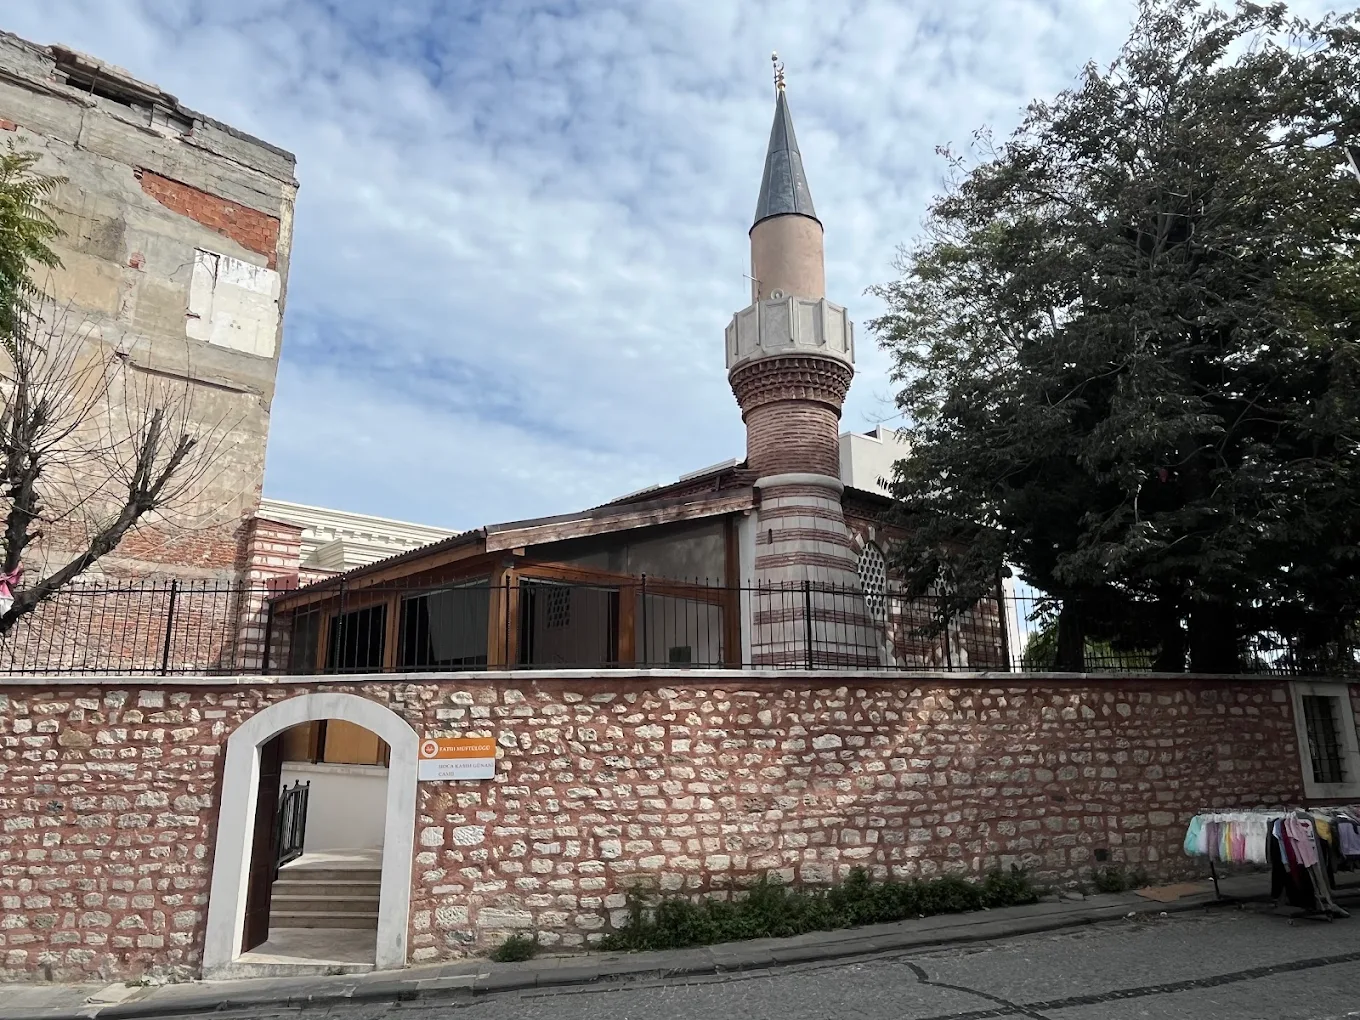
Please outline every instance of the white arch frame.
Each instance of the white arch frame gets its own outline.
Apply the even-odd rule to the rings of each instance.
[[[399,969],[406,965],[414,839],[417,780],[418,736],[406,721],[378,702],[350,694],[318,692],[300,695],[272,705],[243,722],[227,739],[202,969],[205,979],[229,977],[242,968],[237,964],[244,923],[252,841],[260,770],[260,747],[282,731],[302,723],[332,718],[350,722],[376,733],[389,745],[390,752],[375,964],[375,969]]]

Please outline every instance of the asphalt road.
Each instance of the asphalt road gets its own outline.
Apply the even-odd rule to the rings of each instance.
[[[1360,916],[1336,922],[1295,921],[1253,910],[1222,910],[1112,923],[1057,934],[1039,935],[925,953],[897,954],[849,963],[802,966],[680,983],[657,982],[587,986],[555,992],[522,993],[442,1003],[369,1004],[298,1012],[260,1012],[305,1020],[674,1020],[977,1020],[985,1017],[1060,1020],[1156,1018],[1295,1018],[1315,1020],[1360,1016]]]

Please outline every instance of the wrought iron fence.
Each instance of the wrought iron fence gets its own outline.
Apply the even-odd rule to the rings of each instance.
[[[1057,656],[1059,603],[1047,597],[993,593],[966,604],[954,596],[910,596],[812,583],[738,587],[640,577],[593,584],[527,576],[494,586],[484,580],[354,587],[342,579],[293,593],[229,582],[197,581],[90,582],[68,586],[0,637],[0,673],[129,675],[326,674],[511,669],[652,667],[674,669],[706,667],[803,669],[850,668],[913,671],[1071,671]],[[1265,632],[1240,635],[1238,672],[1360,675],[1356,647],[1335,641],[1321,654],[1287,635]],[[1081,644],[1081,670],[1125,673],[1188,668],[1145,642],[1088,635]]]
[[[285,784],[280,794],[275,837],[275,874],[284,865],[302,856],[304,850],[310,783],[299,780],[291,788]]]

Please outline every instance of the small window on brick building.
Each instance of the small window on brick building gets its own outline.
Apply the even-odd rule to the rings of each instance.
[[[1289,685],[1295,723],[1304,791],[1308,798],[1360,797],[1360,739],[1357,735],[1357,716],[1360,712],[1360,702],[1353,702],[1349,685],[1344,683],[1294,682]]]
[[[1319,783],[1341,783],[1345,781],[1345,773],[1340,742],[1340,732],[1337,721],[1338,707],[1336,698],[1314,695],[1305,695],[1301,697],[1308,744],[1308,750],[1314,780]]]
[[[280,276],[276,271],[211,251],[197,250],[191,276],[187,315],[186,334],[189,338],[264,358],[272,358],[275,354],[279,317]]]
[[[882,550],[876,543],[871,542],[865,545],[858,562],[858,574],[865,597],[866,605],[873,618],[880,623],[886,619],[886,558]]]

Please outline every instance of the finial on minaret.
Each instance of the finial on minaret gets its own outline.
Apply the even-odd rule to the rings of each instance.
[[[776,50],[771,56],[772,63],[774,67],[774,79],[776,90],[781,93],[785,88],[785,80],[784,65],[779,58]]]

